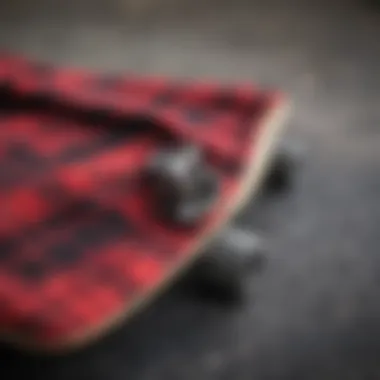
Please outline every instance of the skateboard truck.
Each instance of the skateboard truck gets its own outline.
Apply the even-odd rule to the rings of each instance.
[[[222,231],[212,242],[194,267],[194,277],[198,286],[200,286],[201,291],[215,298],[233,302],[241,300],[244,296],[247,287],[246,282],[248,275],[253,271],[260,269],[264,261],[266,249],[263,239],[255,233],[238,228],[233,226],[229,226]]]
[[[191,146],[173,147],[163,149],[154,156],[148,166],[147,171],[154,187],[154,191],[159,200],[155,203],[159,206],[160,217],[169,217],[170,221],[182,225],[190,225],[196,223],[214,203],[218,188],[218,182],[215,173],[205,163],[200,150]],[[251,231],[246,231],[230,225],[217,235],[194,266],[194,275],[196,287],[209,294],[214,298],[232,301],[236,301],[243,298],[246,288],[246,278],[251,271],[260,268],[265,258],[266,251],[263,239],[257,234]],[[285,142],[279,145],[270,165],[264,184],[265,189],[276,193],[286,191],[292,183],[292,174],[299,153],[294,145]]]
[[[205,215],[214,203],[218,190],[218,182],[216,174],[212,169],[205,164],[202,153],[198,148],[191,146],[181,146],[179,147],[171,147],[163,149],[153,156],[147,168],[146,173],[155,195],[158,214],[166,220],[183,225],[192,225]]]

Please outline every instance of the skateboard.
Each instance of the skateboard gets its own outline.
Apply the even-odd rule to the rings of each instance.
[[[247,84],[225,86],[217,83],[129,75],[92,73],[85,70],[57,67],[4,55],[0,59],[0,218],[0,338],[22,348],[50,352],[77,348],[108,332],[111,327],[132,318],[194,265],[199,265],[199,279],[223,294],[236,298],[243,293],[246,267],[260,250],[260,239],[250,231],[244,231],[231,224],[238,211],[271,177],[277,184],[285,184],[289,178],[290,170],[284,159],[278,160],[278,148],[289,107],[284,96],[276,91],[262,90]]]

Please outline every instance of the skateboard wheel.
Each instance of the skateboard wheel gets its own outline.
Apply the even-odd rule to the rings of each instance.
[[[159,192],[162,192],[168,195],[172,195],[171,192],[184,193],[191,184],[189,180],[191,175],[201,162],[201,152],[197,148],[185,146],[187,147],[172,147],[163,149],[153,156],[146,168],[145,173],[151,184],[158,187]]]
[[[244,298],[246,290],[246,284],[247,276],[252,270],[257,269],[262,265],[264,256],[264,245],[262,239],[256,234],[236,228],[229,228],[221,233],[210,246],[202,259],[199,260],[196,272],[196,279],[202,290],[212,297],[228,301],[239,301]]]
[[[189,146],[164,149],[154,156],[152,160],[148,165],[146,173],[151,185],[154,190],[158,212],[161,218],[185,225],[193,224],[201,218],[209,209],[215,200],[218,189],[218,184],[216,175],[204,162],[201,151],[195,147]]]
[[[299,153],[295,146],[289,144],[285,145],[284,143],[278,150],[273,158],[272,162],[268,171],[268,174],[264,184],[266,189],[272,192],[282,192],[286,190],[291,186],[293,178],[292,174],[295,169],[296,163]]]
[[[206,168],[202,168],[197,174],[196,182],[197,182],[193,193],[191,194],[178,205],[174,217],[177,222],[183,224],[195,224],[211,207],[215,203],[219,188],[217,178],[214,172]]]

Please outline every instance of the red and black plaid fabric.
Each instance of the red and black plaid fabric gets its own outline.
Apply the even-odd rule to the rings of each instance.
[[[223,87],[213,83],[174,81],[163,78],[91,74],[85,71],[51,67],[3,55],[0,59],[0,332],[47,345],[59,344],[100,325],[120,313],[151,288],[157,286],[169,270],[178,264],[189,251],[198,234],[212,227],[213,223],[223,216],[227,199],[233,195],[250,151],[252,138],[261,126],[260,120],[280,101],[277,95],[260,91],[250,86]],[[149,156],[167,142],[190,142],[203,148],[209,161],[219,173],[222,191],[214,212],[193,229],[169,227],[156,219],[148,207],[149,191],[142,186],[139,174]]]

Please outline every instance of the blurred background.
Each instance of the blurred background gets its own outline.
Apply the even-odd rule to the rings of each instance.
[[[4,378],[19,374],[22,378],[55,379],[155,379],[256,379],[380,379],[380,321],[380,6],[366,1],[342,0],[327,1],[191,0],[15,0],[0,3],[0,48],[49,62],[81,66],[103,71],[129,71],[186,77],[211,78],[226,81],[245,80],[285,90],[295,103],[286,136],[301,142],[306,148],[304,163],[296,174],[294,189],[280,198],[265,199],[246,207],[241,223],[263,231],[269,238],[271,249],[266,267],[259,276],[252,278],[250,297],[246,305],[238,308],[227,308],[183,294],[180,287],[175,287],[142,313],[138,318],[89,348],[63,358],[33,358],[13,352],[4,347],[0,349],[0,370]]]

